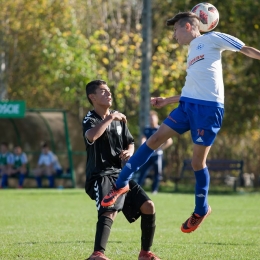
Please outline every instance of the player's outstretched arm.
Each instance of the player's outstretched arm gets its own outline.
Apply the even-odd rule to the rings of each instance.
[[[240,52],[249,57],[260,60],[260,50],[257,49],[249,46],[243,46],[241,50],[240,51]]]
[[[150,101],[152,106],[158,108],[164,107],[164,106],[169,104],[178,103],[180,99],[180,95],[176,95],[178,96],[166,97],[168,98],[162,97],[152,97]]]

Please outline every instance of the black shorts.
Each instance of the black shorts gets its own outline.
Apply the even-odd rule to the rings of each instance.
[[[99,178],[91,183],[93,185],[88,185],[88,189],[86,189],[87,194],[89,195],[91,199],[96,201],[96,205],[98,213],[98,217],[99,217],[106,212],[113,211],[118,211],[118,212],[122,211],[127,220],[131,223],[138,219],[141,215],[140,208],[142,204],[150,199],[142,188],[135,181],[131,180],[129,182],[130,189],[129,192],[119,197],[115,204],[111,207],[107,208],[101,206],[101,202],[104,196],[108,194],[111,189],[117,178],[117,177],[108,176],[104,176]]]

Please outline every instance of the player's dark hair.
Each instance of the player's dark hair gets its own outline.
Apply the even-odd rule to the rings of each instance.
[[[47,142],[45,141],[44,141],[41,143],[41,147],[44,148],[48,148],[49,146]]]
[[[90,98],[89,97],[90,94],[94,94],[96,93],[96,89],[100,86],[102,85],[106,85],[107,83],[103,80],[94,80],[90,82],[86,85],[86,94],[87,98],[90,103],[90,104],[94,105],[93,104]]]
[[[200,19],[195,13],[191,12],[180,12],[172,18],[166,21],[167,26],[174,26],[175,24],[176,23],[180,21],[180,25],[183,26],[188,22],[189,23],[192,25],[199,25]]]
[[[6,147],[8,147],[8,143],[6,142],[1,142],[1,146],[2,145]]]

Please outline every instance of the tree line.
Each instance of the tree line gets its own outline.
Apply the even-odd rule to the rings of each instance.
[[[40,0],[2,0],[0,14],[1,25],[0,29],[1,79],[0,91],[7,90],[6,98],[13,100],[25,100],[29,108],[65,108],[81,119],[86,111],[92,107],[86,102],[85,91],[85,84],[92,79],[101,78],[107,81],[114,98],[114,104],[113,108],[121,111],[127,115],[131,131],[138,137],[138,112],[141,75],[141,47],[142,41],[141,30],[142,0],[129,1],[125,0],[66,0],[60,1]],[[224,123],[216,143],[210,154],[211,157],[245,158],[247,169],[256,172],[260,165],[260,135],[259,131],[260,121],[259,117],[260,103],[260,62],[232,52],[223,52],[223,62],[226,106]],[[166,28],[166,21],[180,11],[188,11],[199,2],[195,1],[168,0],[166,1],[152,0],[152,37],[151,96],[168,96],[180,93],[185,77],[187,47],[180,47],[172,37],[172,28]],[[247,45],[259,48],[259,36],[260,24],[258,11],[260,2],[252,0],[215,1],[210,1],[218,8],[220,15],[220,22],[215,30],[230,34],[244,41]],[[167,154],[167,158],[174,158],[173,171],[178,171],[183,158],[190,156],[191,149],[189,135],[174,140],[174,144]],[[158,110],[161,120],[172,110],[172,105]]]

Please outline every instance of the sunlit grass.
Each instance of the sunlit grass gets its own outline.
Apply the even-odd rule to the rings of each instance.
[[[96,220],[96,215],[95,203],[89,199],[83,190],[10,190],[0,190],[0,259],[85,259],[92,253],[93,248]],[[164,260],[185,259],[260,259],[260,206],[260,193],[237,195],[210,195],[209,201],[213,210],[212,214],[197,231],[191,234],[183,234],[180,230],[180,225],[192,212],[194,205],[194,198],[192,194],[161,193],[149,196],[154,200],[157,211],[157,226],[154,243],[152,250]],[[140,219],[136,223],[130,224],[125,220],[123,214],[119,214],[114,223],[107,248],[106,255],[113,260],[136,260],[140,249]]]

